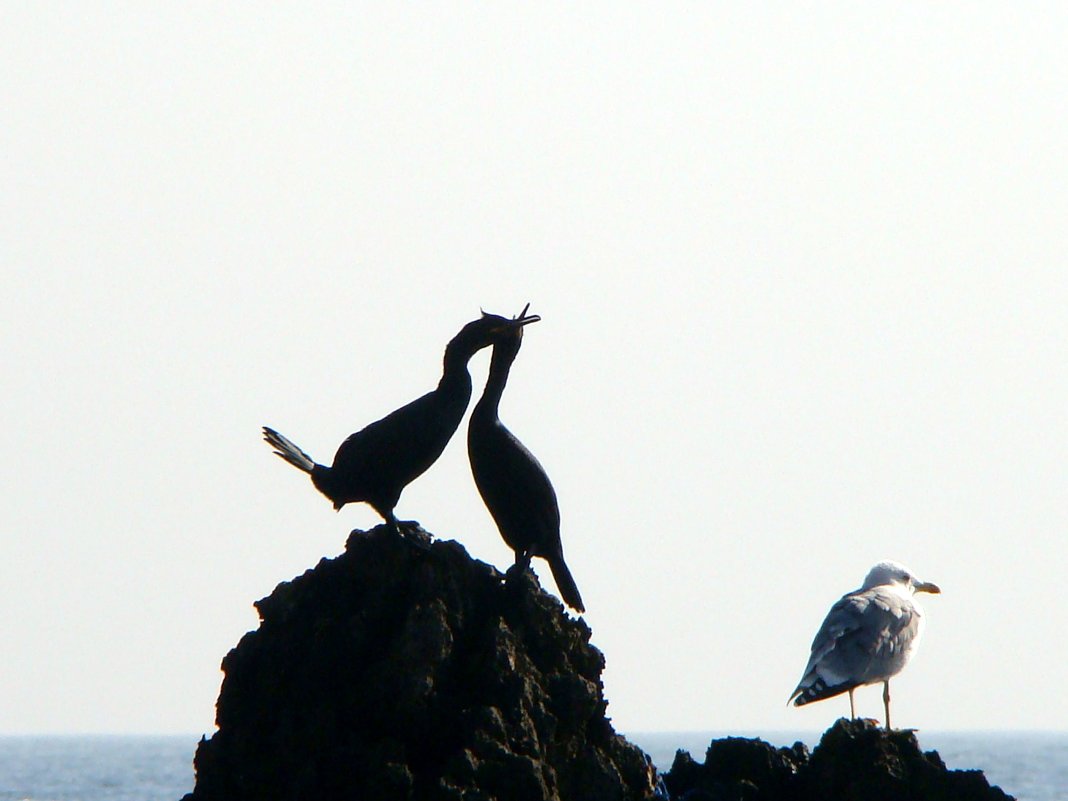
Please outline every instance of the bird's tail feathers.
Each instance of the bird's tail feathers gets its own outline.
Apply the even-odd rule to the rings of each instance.
[[[848,691],[858,685],[854,683],[844,682],[833,685],[828,684],[822,677],[816,676],[810,679],[807,675],[795,690],[788,700],[788,704],[792,702],[794,706],[802,706],[809,703],[822,700],[836,696]]]
[[[316,465],[311,457],[283,435],[268,427],[263,427],[264,440],[275,449],[274,453],[302,471],[310,474]]]
[[[586,612],[577,586],[561,554],[547,558],[555,582],[562,598],[566,604],[581,614]]]

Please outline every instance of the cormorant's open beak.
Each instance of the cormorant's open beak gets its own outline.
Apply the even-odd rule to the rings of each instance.
[[[531,323],[537,322],[541,320],[540,315],[531,315],[527,316],[526,312],[531,304],[527,303],[521,313],[515,318],[512,319],[517,326],[521,327]]]
[[[935,594],[940,594],[941,590],[936,584],[928,582],[918,582],[914,587],[915,592],[925,592]]]

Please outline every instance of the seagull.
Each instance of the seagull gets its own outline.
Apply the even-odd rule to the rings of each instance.
[[[892,561],[882,561],[870,570],[860,589],[848,593],[832,606],[811,646],[811,655],[801,680],[789,699],[796,707],[845,693],[849,694],[851,719],[855,717],[854,690],[859,686],[882,682],[886,730],[890,730],[890,706],[889,680],[904,669],[915,651],[924,628],[924,612],[913,596],[917,592],[940,593],[940,588],[933,583],[921,581],[903,565]]]

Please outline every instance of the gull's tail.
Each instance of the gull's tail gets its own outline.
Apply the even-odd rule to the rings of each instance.
[[[796,706],[802,706],[812,702],[819,701],[839,695],[848,691],[857,686],[856,683],[842,682],[835,685],[828,684],[822,677],[809,674],[802,681],[788,699],[787,704],[791,703]]]
[[[558,554],[547,558],[553,577],[562,598],[568,605],[580,613],[584,613],[585,609],[577,586],[561,554]]]
[[[311,474],[316,465],[313,459],[306,453],[285,437],[269,427],[263,427],[264,440],[275,448],[275,454],[304,472]]]

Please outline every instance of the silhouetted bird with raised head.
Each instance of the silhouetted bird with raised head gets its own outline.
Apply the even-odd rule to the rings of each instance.
[[[483,313],[481,318],[466,324],[448,344],[445,350],[443,372],[437,388],[351,435],[339,446],[331,466],[319,465],[306,453],[288,439],[269,427],[263,427],[264,438],[281,458],[310,475],[312,482],[339,510],[347,503],[365,502],[372,506],[397,533],[401,526],[393,513],[403,489],[424,472],[437,460],[461,421],[473,391],[467,363],[476,352],[488,346],[502,333],[539,320],[537,316],[509,319],[502,316]]]
[[[518,569],[525,570],[534,555],[546,559],[564,602],[582,614],[585,610],[578,588],[564,560],[560,534],[560,514],[556,495],[548,476],[537,460],[499,420],[499,404],[512,366],[522,343],[522,327],[515,326],[502,332],[494,343],[489,374],[485,388],[471,415],[468,432],[468,453],[475,483],[504,540],[514,550]],[[518,319],[522,319],[526,312],[525,308]]]

